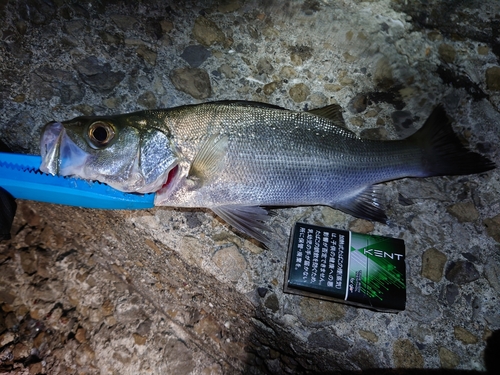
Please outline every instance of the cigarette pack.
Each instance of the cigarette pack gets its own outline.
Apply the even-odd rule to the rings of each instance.
[[[397,312],[405,309],[406,291],[405,245],[403,240],[394,238],[357,233],[349,231],[300,223],[296,223],[291,235],[285,279],[284,291],[288,293],[299,294],[322,299],[340,302],[384,312]]]

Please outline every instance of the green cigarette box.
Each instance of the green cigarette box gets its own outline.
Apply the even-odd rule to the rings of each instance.
[[[386,312],[397,312],[405,309],[406,290],[405,244],[404,240],[380,236],[357,233],[349,231],[311,225],[300,223],[296,223],[291,235],[285,279],[285,292],[335,301]]]

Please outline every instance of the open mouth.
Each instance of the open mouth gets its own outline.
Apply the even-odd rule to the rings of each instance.
[[[177,175],[179,169],[178,165],[175,165],[169,172],[166,181],[158,191],[166,189],[168,189],[169,186]]]

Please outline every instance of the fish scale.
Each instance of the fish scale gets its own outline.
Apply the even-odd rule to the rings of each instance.
[[[268,241],[263,231],[271,230],[264,224],[268,217],[262,206],[328,205],[359,217],[385,222],[387,218],[381,206],[377,184],[398,178],[481,173],[496,167],[487,158],[466,149],[454,134],[449,120],[442,106],[436,107],[420,130],[406,139],[394,141],[364,140],[345,128],[339,106],[333,105],[305,112],[290,111],[279,107],[254,102],[226,101],[110,116],[81,117],[60,123],[46,124],[41,141],[43,163],[41,169],[50,173],[62,173],[100,181],[126,192],[156,192],[155,205],[178,207],[207,207],[239,230],[262,241]]]
[[[226,166],[215,181],[202,189],[208,195],[196,194],[204,203],[185,195],[168,198],[171,205],[198,206],[207,203],[207,195],[211,198],[209,205],[297,205],[320,204],[332,205],[371,184],[412,174],[411,166],[418,163],[419,153],[417,149],[403,149],[398,142],[382,142],[363,140],[324,119],[308,113],[299,113],[241,106],[228,105],[222,110],[211,105],[197,106],[195,114],[168,114],[175,120],[170,128],[176,144],[190,143],[190,148],[195,154],[196,146],[193,141],[202,142],[207,133],[229,134],[229,142]],[[331,138],[344,140],[333,148]],[[232,119],[241,126],[230,125],[228,119]],[[247,134],[259,134],[256,138],[247,137]],[[192,134],[201,134],[197,140],[193,139]],[[395,169],[399,165],[404,165],[406,170]],[[260,190],[261,194],[255,194],[255,190]],[[193,117],[201,120],[192,121]]]

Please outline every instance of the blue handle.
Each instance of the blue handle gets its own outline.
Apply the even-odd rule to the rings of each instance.
[[[41,157],[37,155],[27,155],[4,153],[0,153],[0,186],[9,192],[14,198],[89,208],[106,209],[144,209],[154,207],[154,193],[146,194],[137,194],[121,192],[107,185],[96,182],[69,177],[54,176],[38,171],[41,163]]]

